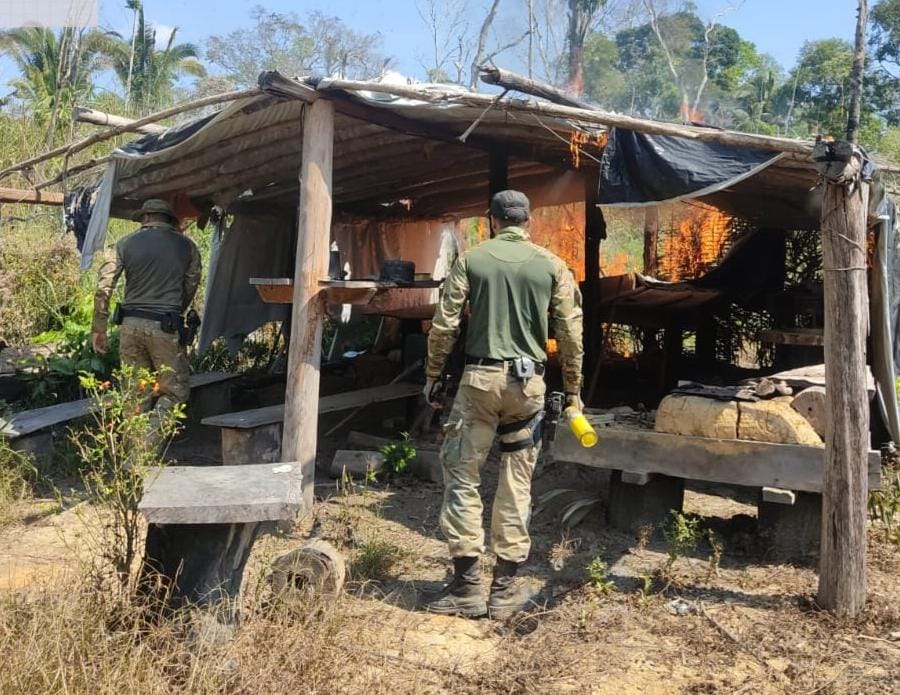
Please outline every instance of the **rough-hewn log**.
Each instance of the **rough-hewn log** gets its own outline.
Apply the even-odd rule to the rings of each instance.
[[[586,124],[623,128],[643,133],[680,137],[691,140],[738,146],[777,152],[791,152],[808,156],[812,150],[813,142],[726,130],[720,130],[655,121],[650,121],[621,114],[593,109],[584,109],[543,102],[518,103],[511,100],[502,100],[496,105],[496,109],[569,119]],[[488,95],[419,88],[411,86],[380,84],[361,81],[329,79],[320,82],[318,89],[322,91],[337,90],[378,92],[434,103],[456,103],[484,108],[493,103],[496,98]]]
[[[262,93],[258,88],[253,88],[209,96],[177,105],[137,120],[127,125],[116,126],[108,130],[101,131],[81,140],[58,147],[42,154],[12,165],[0,171],[0,180],[14,172],[29,168],[41,162],[63,155],[70,156],[93,145],[113,138],[124,133],[135,132],[141,127],[189,111],[229,101],[256,96]]]
[[[55,192],[42,192],[35,190],[25,190],[0,187],[0,203],[20,203],[50,205],[64,205],[64,194]]]
[[[546,99],[555,103],[579,108],[590,109],[595,107],[583,100],[573,96],[547,83],[527,77],[505,69],[491,66],[483,66],[479,69],[482,73],[481,80],[486,83],[496,85],[508,90],[512,90]]]
[[[134,123],[134,119],[127,118],[84,107],[75,107],[73,110],[73,121],[80,122],[103,126],[119,126],[130,125]],[[137,132],[148,134],[156,134],[166,131],[166,127],[151,123],[137,127]]]
[[[306,512],[312,509],[315,478],[322,329],[325,310],[319,282],[327,273],[332,207],[332,170],[334,127],[334,107],[331,102],[320,99],[307,106],[304,115],[300,197],[298,215],[298,238],[294,282],[294,301],[292,311],[292,331],[289,349],[282,456],[284,460],[297,461],[301,464],[304,506]]]
[[[866,227],[868,186],[854,177],[851,185],[826,180],[821,224],[824,274],[826,401],[826,454],[818,599],[820,605],[841,615],[855,616],[864,606],[866,595],[866,562],[867,456],[869,441],[869,410],[866,385],[866,339],[868,315],[866,259]]]

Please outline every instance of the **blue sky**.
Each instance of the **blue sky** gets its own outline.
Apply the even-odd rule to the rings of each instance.
[[[226,0],[143,0],[147,19],[162,27],[178,26],[180,40],[201,44],[211,34],[222,34],[250,24],[249,10],[258,3],[271,10],[303,14],[314,9],[339,16],[355,30],[378,31],[383,35],[383,52],[394,57],[397,69],[404,74],[422,76],[421,59],[427,52],[427,37],[414,0],[265,0],[261,2]],[[771,54],[788,69],[793,64],[804,41],[837,36],[851,40],[855,23],[856,0],[744,0],[737,10],[727,13],[720,21],[737,29],[742,36],[756,44],[758,50]],[[123,0],[100,0],[100,24],[126,34],[130,32],[131,18]],[[708,19],[730,5],[739,4],[731,0],[695,0],[700,16]],[[0,83],[12,77],[9,63],[3,60],[0,64]],[[525,6],[522,0],[504,0],[503,4],[510,12]],[[497,58],[499,65],[515,63],[514,59]],[[471,0],[476,4],[487,4],[487,0]]]

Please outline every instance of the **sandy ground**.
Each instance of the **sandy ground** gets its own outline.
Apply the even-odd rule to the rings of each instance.
[[[673,585],[645,587],[643,581],[666,562],[666,545],[660,540],[645,542],[607,528],[602,504],[577,528],[565,532],[560,525],[560,504],[548,506],[532,519],[533,551],[522,575],[537,594],[529,614],[511,624],[428,615],[416,608],[446,580],[450,566],[437,526],[441,486],[409,477],[346,490],[325,477],[316,482],[316,534],[340,547],[351,564],[351,580],[342,599],[360,626],[360,648],[422,674],[417,692],[469,691],[635,693],[900,693],[900,551],[871,535],[869,553],[870,598],[865,614],[856,621],[841,621],[814,608],[815,565],[772,563],[754,540],[755,507],[705,491],[688,491],[685,510],[698,514],[723,537],[725,550],[718,567],[710,566],[708,547],[675,562]],[[89,548],[81,506],[0,531],[0,590],[18,589],[75,567]],[[603,499],[607,482],[602,473],[568,465],[543,465],[536,474],[535,495],[561,487],[596,491]],[[291,533],[268,536],[257,543],[244,582],[257,587],[272,559],[300,545],[308,534],[309,521]],[[398,557],[378,579],[359,577],[354,564],[366,546],[390,547]],[[203,431],[190,433],[173,452],[177,458],[216,462],[216,437]],[[612,589],[606,594],[586,584],[586,566],[597,556],[607,562]],[[490,463],[485,472],[484,489],[489,499],[497,480]],[[320,455],[324,462],[343,441],[325,440]],[[491,558],[485,558],[485,586],[489,581]]]

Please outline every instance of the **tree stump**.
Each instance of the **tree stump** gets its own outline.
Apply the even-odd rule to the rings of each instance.
[[[274,563],[271,578],[272,590],[277,599],[287,604],[300,607],[304,606],[311,597],[319,596],[336,597],[342,590],[346,574],[346,567],[342,555],[328,542],[318,539],[314,539],[306,542],[303,546],[280,557]]]

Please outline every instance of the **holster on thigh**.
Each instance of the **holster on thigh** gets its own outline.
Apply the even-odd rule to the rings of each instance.
[[[542,427],[544,416],[544,410],[539,410],[533,415],[521,420],[501,425],[497,428],[497,432],[500,437],[500,453],[510,453],[532,448],[538,445],[542,438]],[[522,433],[520,437],[513,438],[509,436],[517,433]]]

